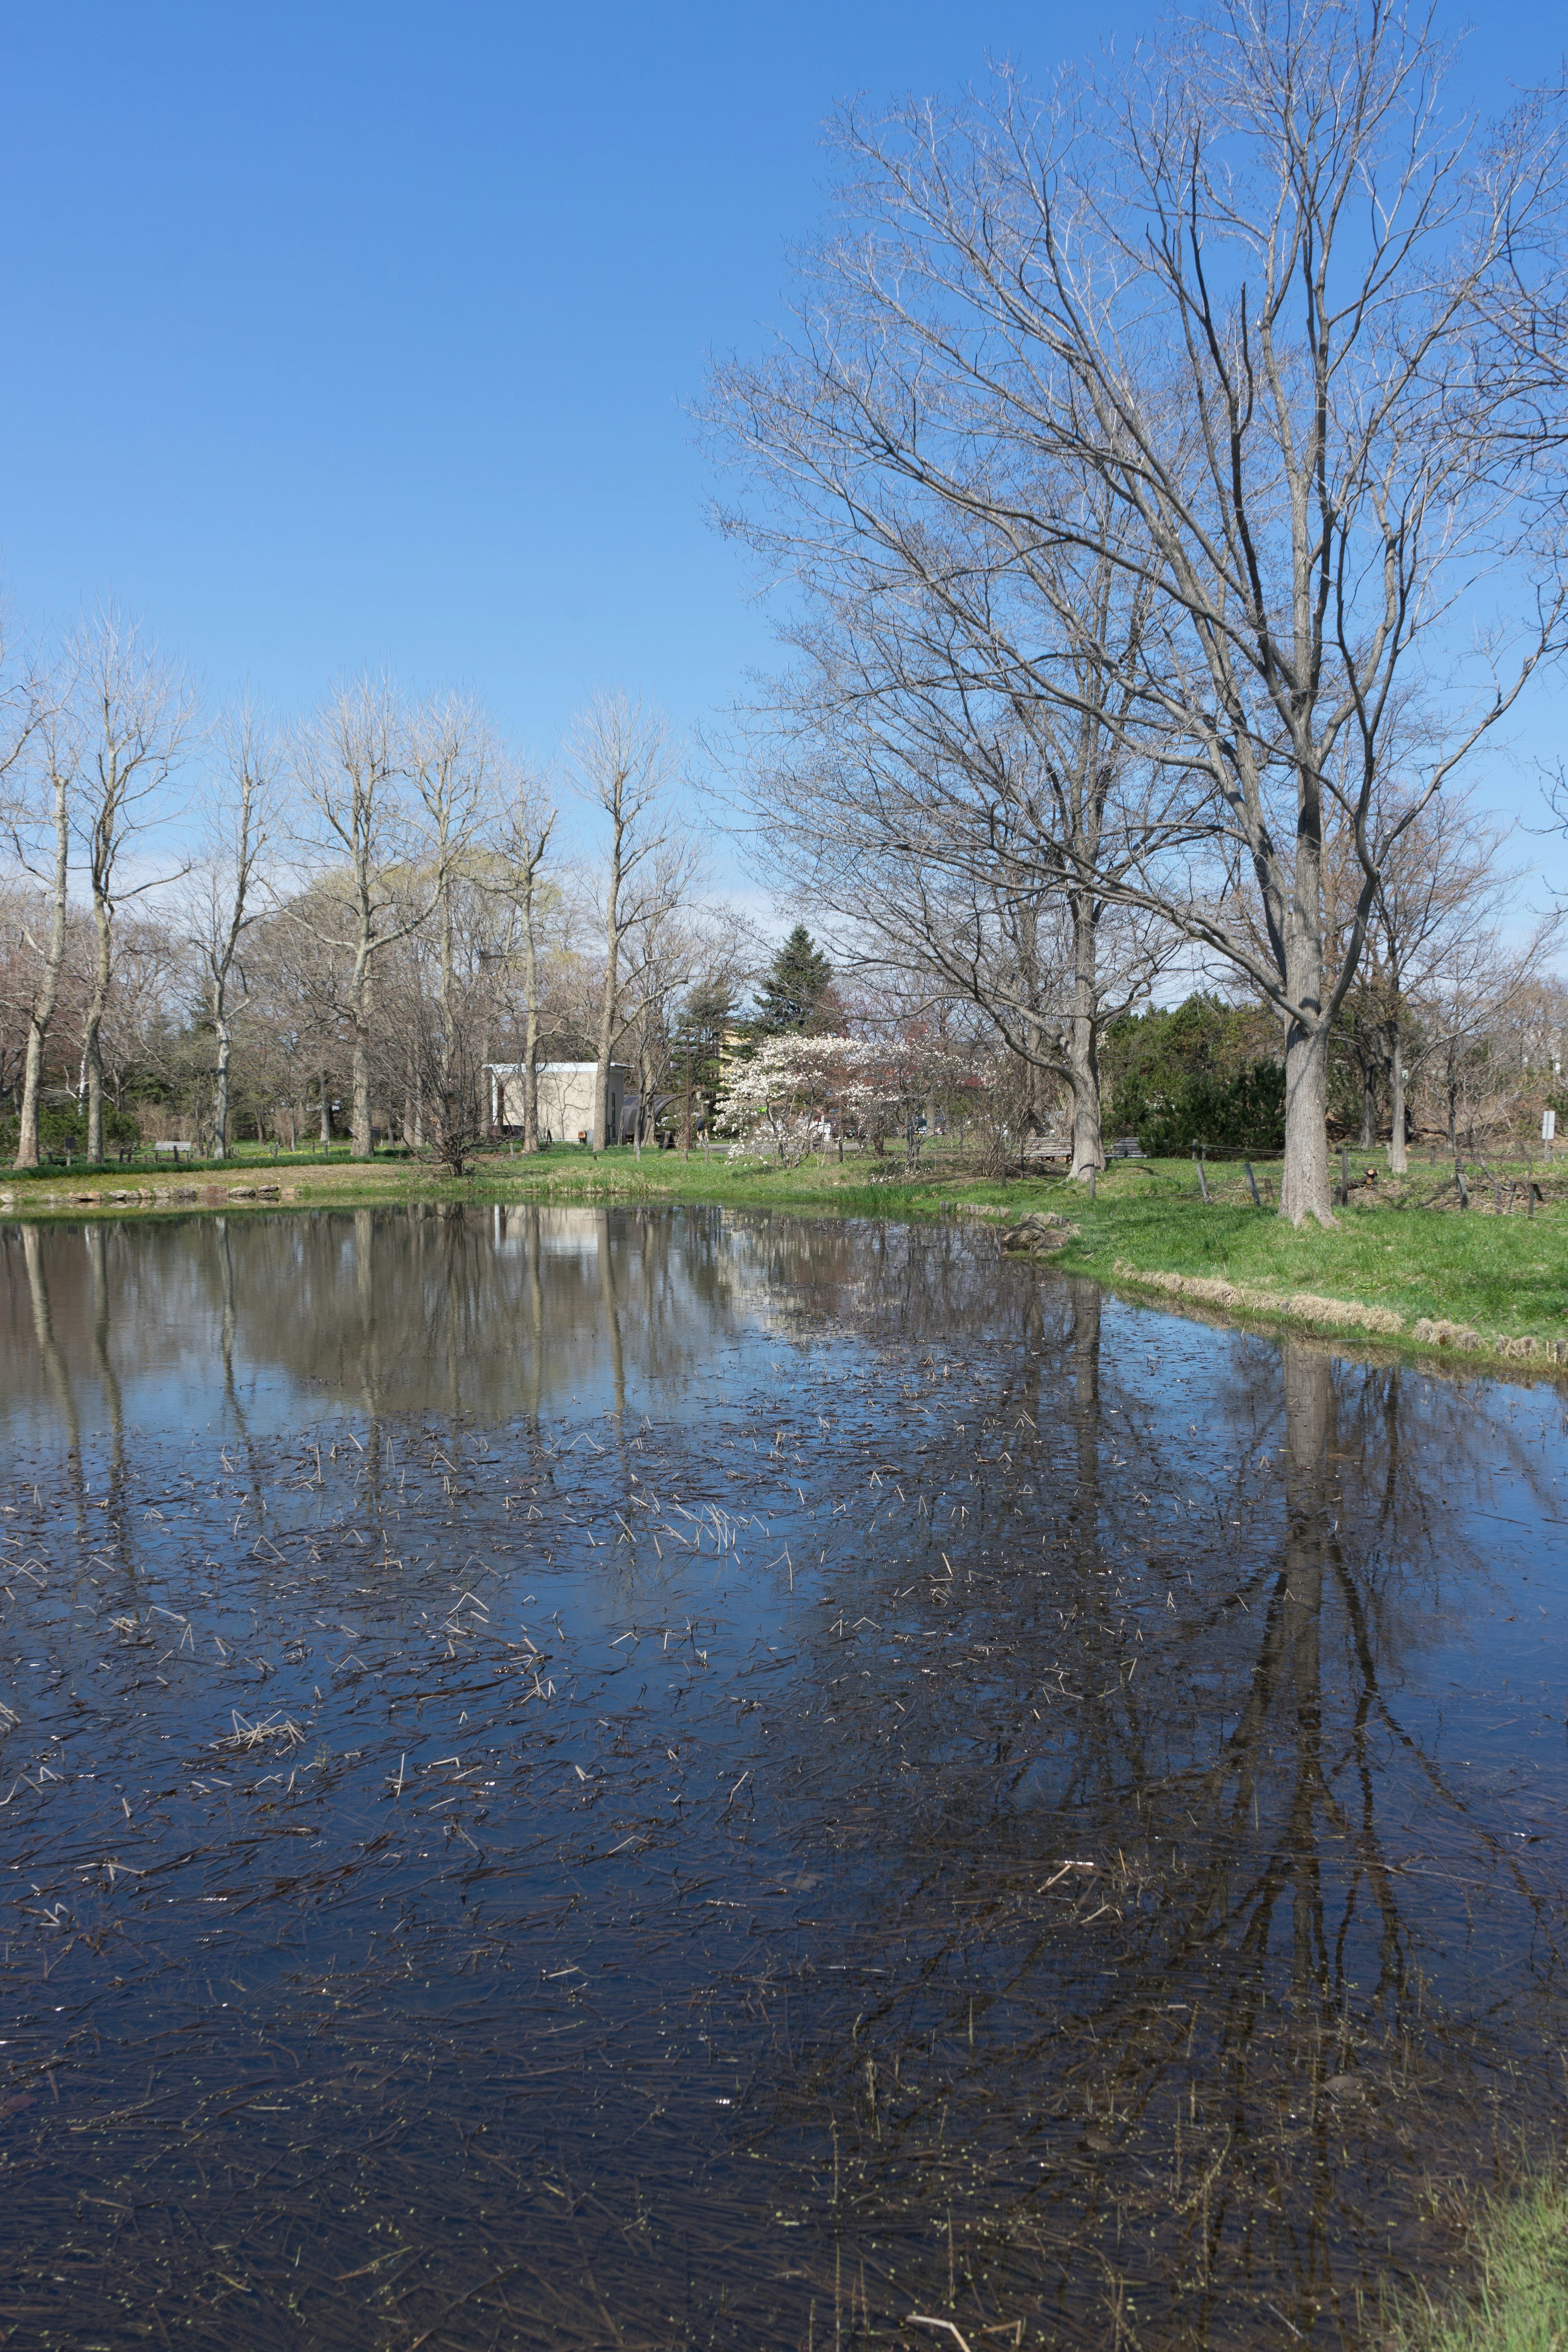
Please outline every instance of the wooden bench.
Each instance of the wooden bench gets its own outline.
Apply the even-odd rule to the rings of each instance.
[[[1059,1136],[1029,1135],[1025,1140],[1022,1156],[1025,1165],[1071,1160],[1073,1149],[1071,1139]]]

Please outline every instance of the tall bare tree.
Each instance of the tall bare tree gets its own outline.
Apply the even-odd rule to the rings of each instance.
[[[1394,842],[1503,714],[1560,635],[1558,552],[1502,427],[1518,425],[1531,379],[1493,303],[1562,158],[1558,115],[1532,101],[1481,142],[1441,110],[1445,55],[1426,16],[1373,0],[1312,0],[1289,13],[1263,0],[1212,0],[1123,72],[1064,82],[1041,104],[1005,75],[989,102],[845,118],[851,226],[820,253],[795,347],[774,363],[721,375],[715,405],[765,490],[742,527],[813,587],[847,569],[876,575],[889,615],[914,592],[948,614],[975,688],[1079,709],[1083,689],[1056,660],[1061,551],[1115,565],[1150,612],[1135,643],[1078,629],[1096,676],[1124,683],[1123,743],[1180,786],[1179,826],[1116,878],[1083,861],[1082,880],[1167,919],[1249,978],[1280,1017],[1288,1091],[1282,1214],[1331,1223],[1325,1134],[1328,1045]],[[1444,673],[1446,715],[1392,833],[1373,824],[1385,719],[1420,664]],[[1323,904],[1323,847],[1336,798],[1362,868],[1355,914],[1331,955]],[[1238,884],[1256,900],[1255,925],[1223,919]]]
[[[323,902],[334,910],[342,928],[342,1003],[350,1036],[352,1075],[351,1145],[354,1157],[369,1159],[373,1152],[372,1086],[375,986],[378,965],[391,947],[425,925],[441,904],[454,864],[467,845],[467,835],[458,826],[438,839],[426,805],[411,808],[406,792],[407,726],[391,679],[365,673],[340,682],[294,742],[293,774],[308,818],[300,847],[329,861],[312,885],[312,912],[292,904],[289,909],[297,920],[314,920]]]
[[[113,977],[116,917],[122,904],[159,886],[159,877],[128,878],[124,861],[130,845],[169,813],[165,796],[172,772],[185,748],[195,720],[195,692],[182,667],[166,656],[139,624],[110,606],[79,630],[72,656],[73,694],[80,716],[76,799],[92,910],[94,946],[83,1024],[82,1058],[87,1116],[86,1155],[94,1163],[103,1159],[103,1073],[100,1034]]]
[[[544,779],[523,768],[518,770],[505,814],[500,847],[501,885],[516,910],[524,1000],[524,1112],[522,1146],[525,1155],[538,1152],[538,1061],[542,1023],[540,911],[542,877],[558,814]]]
[[[435,1094],[443,1131],[453,1125],[459,1021],[455,952],[455,891],[458,875],[490,810],[497,782],[498,751],[490,721],[471,696],[452,691],[429,697],[409,712],[405,722],[404,764],[414,795],[413,806],[426,837],[438,946],[437,1052],[434,1064]]]
[[[623,692],[596,696],[573,730],[572,754],[576,789],[604,826],[604,852],[597,906],[604,955],[596,1016],[596,1068],[593,1140],[595,1153],[604,1150],[607,1135],[610,1066],[629,1014],[624,1002],[624,954],[627,936],[679,899],[690,884],[690,862],[680,846],[681,832],[669,799],[676,772],[665,720]]]
[[[214,1156],[223,1159],[228,1150],[230,1079],[233,1046],[234,986],[240,966],[242,942],[268,908],[259,883],[271,836],[280,756],[276,736],[258,709],[247,699],[221,718],[216,735],[222,760],[207,819],[206,850],[187,909],[186,933],[200,967],[203,993],[214,1034]]]
[[[16,1166],[28,1169],[40,1164],[39,1120],[47,1041],[58,1003],[67,948],[72,801],[79,748],[79,719],[67,697],[53,695],[35,733],[36,806],[11,829],[17,863],[38,884],[39,898],[22,931],[32,956],[33,974],[28,1001]]]

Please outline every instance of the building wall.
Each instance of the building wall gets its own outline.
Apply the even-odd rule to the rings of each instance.
[[[538,1070],[538,1101],[541,1140],[575,1143],[580,1133],[592,1135],[595,1069],[594,1065],[543,1064]],[[498,1076],[502,1123],[521,1129],[524,1114],[524,1078],[521,1070]],[[629,1072],[624,1065],[610,1066],[608,1137],[618,1140]]]

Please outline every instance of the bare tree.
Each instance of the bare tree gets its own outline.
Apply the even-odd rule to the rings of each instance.
[[[190,735],[195,714],[195,691],[182,668],[164,656],[139,625],[108,607],[79,632],[72,656],[73,697],[79,710],[78,819],[85,853],[94,930],[94,950],[83,1024],[82,1059],[87,1113],[86,1156],[96,1164],[103,1160],[103,1076],[100,1034],[113,975],[116,916],[122,903],[161,885],[154,877],[128,880],[123,863],[130,845],[166,814],[164,791]]]
[[[437,1043],[432,1071],[443,1129],[451,1129],[455,1118],[458,1016],[455,956],[454,892],[458,873],[488,814],[496,782],[497,751],[492,726],[475,700],[468,695],[449,692],[428,698],[410,711],[405,723],[404,762],[426,835],[438,943]]]
[[[717,405],[768,498],[741,526],[813,585],[847,570],[877,573],[889,614],[914,593],[948,613],[975,690],[1082,709],[1083,688],[1058,662],[1061,552],[1115,565],[1150,615],[1134,640],[1077,622],[1095,677],[1123,684],[1122,743],[1180,786],[1173,832],[1117,877],[1085,860],[1082,881],[1165,919],[1249,978],[1280,1017],[1288,1089],[1282,1214],[1332,1223],[1324,1128],[1329,1036],[1357,967],[1382,869],[1399,835],[1512,703],[1557,636],[1563,596],[1551,545],[1531,575],[1541,516],[1500,433],[1528,389],[1496,333],[1483,392],[1475,350],[1520,228],[1557,167],[1559,131],[1551,111],[1528,104],[1479,150],[1438,111],[1444,58],[1426,20],[1371,0],[1276,13],[1260,0],[1214,0],[1122,76],[1063,85],[1041,106],[1004,76],[992,103],[845,121],[854,226],[822,253],[795,348],[774,364],[721,377]],[[1448,712],[1391,834],[1373,824],[1384,722],[1413,666],[1440,652]],[[1324,840],[1336,797],[1362,869],[1354,916],[1331,956],[1323,899]],[[1477,583],[1509,573],[1515,619],[1500,628]],[[1240,886],[1255,898],[1259,920],[1241,929],[1220,913]]]
[[[1508,951],[1500,947],[1499,924],[1516,899],[1525,870],[1499,866],[1507,827],[1474,808],[1468,794],[1458,793],[1430,802],[1401,834],[1384,867],[1371,918],[1360,990],[1386,1075],[1391,1109],[1389,1167],[1395,1173],[1407,1170],[1407,1093],[1427,1065],[1438,1060],[1448,1066],[1467,1035],[1499,1015],[1537,973],[1561,929],[1562,915],[1547,914],[1534,921],[1529,937]]]
[[[621,1007],[622,1033],[635,1062],[637,1105],[632,1137],[639,1162],[643,1142],[654,1137],[657,1088],[668,1074],[679,1005],[698,986],[719,992],[733,990],[746,955],[756,945],[746,926],[729,910],[700,901],[700,863],[690,845],[669,842],[652,859],[638,918],[628,932]]]
[[[311,722],[296,737],[293,765],[299,792],[313,821],[301,845],[330,861],[312,887],[312,901],[331,907],[342,927],[342,1001],[351,1043],[352,1150],[358,1159],[373,1155],[372,1079],[375,986],[379,964],[392,946],[423,926],[440,906],[455,862],[468,845],[460,825],[440,838],[429,824],[429,807],[412,813],[405,791],[408,735],[391,679],[364,673],[338,684]],[[298,920],[312,919],[296,902],[286,909]]]
[[[26,818],[12,826],[13,845],[19,865],[38,885],[39,899],[22,932],[34,961],[28,1003],[16,1166],[34,1168],[39,1164],[39,1119],[47,1040],[58,1003],[68,938],[68,905],[73,791],[79,749],[78,717],[66,698],[54,695],[36,730],[37,796],[30,824]]]
[[[623,955],[628,935],[649,923],[689,891],[693,861],[679,844],[668,797],[675,772],[665,721],[623,693],[596,696],[574,730],[572,751],[577,791],[607,828],[598,905],[604,948],[596,1020],[596,1073],[592,1149],[598,1153],[605,1144],[610,1068],[616,1047],[631,1014],[624,1001]]]
[[[542,877],[558,814],[544,780],[524,768],[517,770],[500,842],[501,884],[515,909],[518,924],[524,1003],[524,1110],[522,1149],[526,1156],[539,1149],[538,1064],[542,1021],[539,917]]]
[[[877,646],[849,622],[812,640],[810,670],[791,693],[792,740],[783,759],[752,764],[741,783],[763,858],[801,898],[842,918],[839,961],[860,970],[924,972],[939,996],[956,994],[980,1009],[1026,1072],[1029,1125],[1057,1124],[1054,1102],[1064,1087],[1069,1098],[1075,1176],[1104,1165],[1098,1055],[1105,1025],[1147,992],[1171,944],[1169,928],[1121,905],[1113,886],[1137,875],[1151,846],[1170,837],[1170,793],[1158,770],[1131,760],[1121,743],[1116,686],[1079,663],[1080,706],[1073,712],[1022,693],[1013,701],[964,680],[953,632],[905,606]],[[1065,643],[1059,658],[1075,667],[1075,647]],[[1064,591],[1063,612],[1080,608]]]
[[[207,824],[207,854],[187,910],[186,934],[200,967],[204,997],[215,1040],[214,1157],[227,1156],[234,1011],[233,989],[244,939],[268,909],[259,886],[269,843],[280,756],[276,738],[262,714],[247,700],[224,716],[217,730],[223,761]]]

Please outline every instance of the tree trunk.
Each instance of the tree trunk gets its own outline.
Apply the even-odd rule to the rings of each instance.
[[[1406,1075],[1402,1055],[1402,1038],[1398,1018],[1395,1014],[1389,1024],[1389,1076],[1391,1101],[1391,1132],[1388,1153],[1388,1165],[1391,1173],[1405,1174],[1408,1169],[1405,1091]]]
[[[323,1069],[320,1076],[320,1142],[323,1150],[330,1149],[331,1138],[330,1096],[330,1085],[327,1072]]]
[[[372,1156],[370,1047],[373,985],[369,958],[363,960],[352,993],[352,1084],[351,1152],[355,1159],[369,1160]]]
[[[1364,1150],[1371,1150],[1375,1143],[1376,1111],[1375,1074],[1370,1062],[1363,1059],[1361,1071],[1362,1087],[1362,1127],[1359,1147]]]
[[[1068,1027],[1068,1055],[1073,1120],[1071,1176],[1085,1181],[1092,1171],[1104,1167],[1096,1010],[1096,940],[1092,905],[1088,893],[1074,891],[1070,898],[1074,955],[1074,995]]]
[[[1327,1080],[1329,1034],[1321,1025],[1310,1029],[1293,1020],[1287,1032],[1285,1145],[1279,1213],[1298,1227],[1310,1217],[1328,1227],[1337,1223],[1332,1213],[1326,1140]]]
[[[69,839],[69,814],[64,777],[56,777],[54,792],[55,853],[49,891],[49,930],[40,975],[30,1006],[16,1166],[19,1168],[37,1167],[39,1160],[38,1125],[46,1041],[56,1006],[67,937],[67,893]]]
[[[536,1153],[539,1148],[537,1064],[540,1024],[537,980],[537,950],[533,917],[533,880],[531,867],[527,877],[522,905],[525,1004],[525,1055],[523,1079],[523,1128],[522,1147],[525,1156]]]
[[[452,1012],[454,990],[454,929],[449,882],[443,882],[440,899],[440,951],[439,972],[441,1035],[440,1053],[440,1089],[443,1104],[449,1107],[452,1087],[453,1045]],[[443,835],[442,854],[445,858],[446,844]]]
[[[92,1165],[103,1164],[103,1083],[100,1034],[111,973],[112,950],[111,919],[106,900],[96,889],[94,895],[95,953],[90,992],[84,1023],[83,1058],[87,1115],[86,1157]]]
[[[591,1145],[595,1154],[603,1150],[607,1128],[609,1076],[614,1038],[618,940],[612,943],[602,999],[596,1046],[595,1098]]]
[[[229,1115],[230,1071],[232,1038],[226,1008],[220,999],[215,1013],[215,1028],[216,1044],[214,1155],[219,1161],[226,1158]]]

